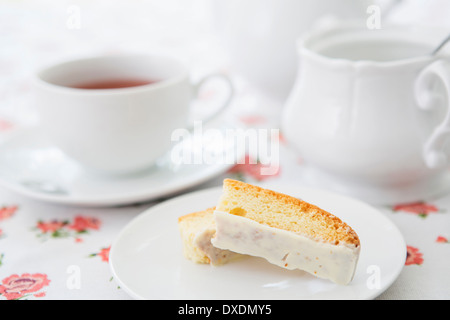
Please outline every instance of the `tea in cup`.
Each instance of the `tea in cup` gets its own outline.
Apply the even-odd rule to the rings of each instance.
[[[121,55],[96,57],[71,61],[53,66],[39,72],[35,80],[36,106],[42,129],[51,141],[67,155],[89,170],[111,174],[125,174],[147,169],[171,147],[171,134],[175,129],[187,127],[191,103],[201,86],[210,78],[217,77],[225,81],[229,88],[229,93],[222,106],[210,117],[206,121],[221,112],[229,103],[233,94],[232,84],[226,75],[213,74],[206,77],[197,84],[190,82],[188,69],[177,59],[168,56],[150,55]]]

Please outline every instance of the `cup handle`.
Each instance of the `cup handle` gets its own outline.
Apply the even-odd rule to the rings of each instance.
[[[424,161],[429,168],[436,169],[444,167],[448,164],[448,159],[446,154],[443,149],[446,141],[450,136],[450,63],[443,60],[438,60],[423,69],[420,73],[415,84],[415,93],[419,108],[423,110],[430,111],[434,108],[442,103],[443,98],[442,94],[431,89],[436,80],[440,80],[445,88],[446,94],[445,102],[447,105],[447,112],[443,120],[434,130],[424,145],[423,152]]]
[[[207,82],[212,79],[216,78],[220,79],[225,82],[228,87],[229,92],[224,102],[215,112],[204,119],[200,119],[204,123],[209,122],[215,118],[227,108],[230,104],[234,95],[234,87],[229,77],[224,74],[220,73],[214,73],[204,77],[195,84],[193,85],[194,91],[194,95],[197,97],[202,86]]]

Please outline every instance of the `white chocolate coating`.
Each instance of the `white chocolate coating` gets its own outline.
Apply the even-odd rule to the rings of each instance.
[[[338,284],[348,284],[353,278],[359,256],[360,246],[356,247],[352,245],[336,245],[315,240],[296,233],[260,224],[250,219],[215,210],[214,215],[216,226],[216,235],[211,241],[215,247],[240,253],[264,258],[271,263],[287,269],[301,269],[318,277],[328,279]]]
[[[214,247],[211,242],[212,237],[215,235],[215,228],[206,228],[197,234],[194,239],[194,243],[209,259],[211,265],[216,266],[224,264],[228,262],[237,258],[239,254],[232,252],[228,250],[224,250]]]

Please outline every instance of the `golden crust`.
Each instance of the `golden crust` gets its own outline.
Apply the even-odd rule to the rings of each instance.
[[[193,261],[197,263],[207,264],[210,263],[210,259],[194,242],[195,236],[199,230],[212,224],[214,224],[213,214],[214,208],[208,208],[208,209],[187,214],[179,217],[178,222],[179,229],[183,247],[183,253],[186,258]]]
[[[356,247],[360,245],[359,237],[354,230],[339,218],[328,212],[314,205],[294,197],[267,189],[266,189],[239,181],[230,179],[225,179],[223,183],[225,189],[232,188],[250,193],[257,193],[270,198],[274,198],[288,205],[293,205],[297,207],[300,212],[308,213],[310,217],[323,220],[328,225],[333,226],[333,229],[339,230],[339,240],[349,244],[355,245]]]
[[[206,216],[204,215],[209,215],[214,213],[215,207],[213,207],[205,210],[191,213],[181,216],[178,219],[178,223],[179,223],[187,219],[196,218],[194,217],[200,218]]]

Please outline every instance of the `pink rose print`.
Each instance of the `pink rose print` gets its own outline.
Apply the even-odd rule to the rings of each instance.
[[[257,161],[255,161],[247,154],[242,164],[237,164],[228,171],[228,173],[235,175],[238,180],[245,181],[247,177],[249,177],[255,180],[260,181],[273,177],[278,176],[280,172],[280,167],[275,168],[275,173],[271,175],[262,174],[265,171],[261,170],[265,168],[269,169],[270,165],[265,165]]]
[[[58,233],[64,226],[68,224],[68,222],[66,221],[61,221],[53,220],[49,222],[38,221],[37,226],[37,228],[41,230],[42,233],[52,233],[56,236],[57,236],[56,233]]]
[[[406,260],[405,265],[411,265],[415,264],[416,265],[420,265],[424,262],[423,255],[417,248],[411,246],[407,246],[407,256]]]
[[[13,216],[17,210],[18,208],[18,206],[14,205],[12,206],[4,206],[0,208],[0,221],[5,220]]]
[[[102,248],[100,252],[98,253],[94,253],[89,256],[92,257],[99,256],[103,262],[109,262],[109,255],[111,246],[106,248]]]
[[[435,206],[434,205],[423,202],[414,202],[416,203],[401,204],[394,206],[393,209],[395,211],[401,211],[415,214],[423,218],[427,217],[430,213],[435,213],[439,211],[439,209]]]
[[[0,132],[2,132],[12,129],[14,126],[11,122],[4,119],[0,119]]]
[[[245,115],[247,116],[242,116],[239,118],[240,122],[241,122],[247,125],[251,125],[262,124],[266,122],[267,121],[265,117],[258,115]]]
[[[101,223],[99,219],[91,217],[87,217],[79,215],[74,218],[73,222],[66,220],[38,221],[35,229],[39,231],[37,236],[45,239],[52,238],[62,238],[73,237],[76,243],[79,243],[83,241],[79,236],[82,234],[86,234],[90,230],[99,230]]]
[[[4,297],[8,300],[15,300],[23,298],[34,292],[38,292],[39,293],[34,294],[35,297],[40,297],[45,296],[45,292],[39,292],[42,288],[49,285],[50,281],[47,277],[47,275],[38,273],[34,274],[29,274],[27,273],[20,276],[16,274],[10,276],[2,280],[2,282],[0,285],[0,296]]]
[[[436,240],[436,242],[441,243],[450,243],[450,241],[446,238],[442,236],[438,236]]]
[[[96,219],[96,218],[80,216],[76,216],[73,223],[67,227],[78,232],[84,232],[88,230],[89,229],[98,230],[100,226],[100,220]]]

